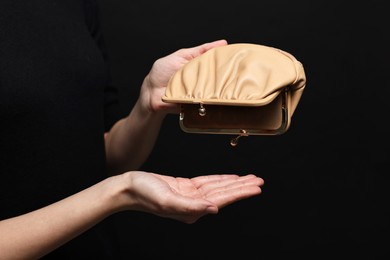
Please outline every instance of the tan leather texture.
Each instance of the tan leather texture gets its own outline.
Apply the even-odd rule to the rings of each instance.
[[[168,84],[165,94],[161,99],[165,102],[177,103],[182,104],[182,129],[188,132],[201,132],[206,127],[208,133],[218,132],[219,127],[226,133],[236,133],[228,129],[235,129],[240,132],[244,128],[256,129],[264,127],[266,131],[258,131],[259,134],[268,133],[284,124],[283,129],[275,130],[277,134],[286,131],[290,124],[290,120],[297,106],[306,85],[306,77],[302,63],[289,53],[274,47],[248,43],[238,43],[214,48],[195,58],[186,64],[172,76]],[[197,116],[199,104],[207,106],[207,116]],[[287,94],[285,102],[275,102],[282,92]],[[282,110],[286,112],[285,125],[282,121]],[[190,104],[197,104],[191,111]],[[245,109],[238,109],[241,107],[248,107]],[[253,111],[257,107],[260,111]],[[269,104],[270,108],[264,108]]]
[[[262,45],[246,43],[236,43],[212,49],[190,61],[174,74],[169,83],[163,98],[164,102],[185,103],[221,104],[230,105],[257,106],[264,105],[272,101],[280,92],[284,87],[289,86],[292,93],[289,111],[294,112],[306,84],[306,78],[302,64],[293,56],[286,52],[276,48]]]

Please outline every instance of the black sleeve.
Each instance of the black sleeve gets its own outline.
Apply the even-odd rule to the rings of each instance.
[[[119,100],[119,95],[118,90],[112,83],[112,77],[110,71],[108,59],[108,55],[101,26],[100,17],[100,13],[98,4],[96,0],[84,0],[84,8],[86,16],[86,22],[90,32],[92,36],[95,40],[101,51],[107,68],[108,78],[108,82],[105,87],[104,92],[104,111],[105,131],[108,131],[113,125],[117,121],[122,117],[121,112]]]

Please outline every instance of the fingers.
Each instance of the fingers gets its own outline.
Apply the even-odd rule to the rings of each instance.
[[[223,39],[222,40],[218,40],[206,43],[190,48],[179,50],[179,52],[185,52],[182,54],[186,54],[185,58],[188,60],[190,60],[204,53],[213,48],[221,46],[227,45],[227,41]]]
[[[199,52],[199,54],[202,54],[211,49],[217,47],[222,46],[227,44],[227,41],[223,39],[221,40],[219,40],[203,44],[194,48],[197,48]]]
[[[161,104],[161,106],[156,110],[164,110],[166,113],[171,114],[179,114],[181,109],[180,106],[180,105],[172,103],[165,103]]]
[[[255,191],[256,195],[258,190],[264,183],[263,179],[260,178],[253,175],[248,175],[246,176],[240,177],[235,180],[227,180],[216,182],[211,183],[207,185],[204,185],[200,188],[204,194],[208,197],[214,196],[214,194],[225,193],[227,194],[232,191],[239,191],[242,193],[246,191],[248,188],[251,192]]]
[[[253,174],[249,174],[244,176],[240,176],[236,174],[217,174],[213,175],[207,175],[195,177],[191,179],[194,185],[198,188],[202,188],[205,192],[208,188],[208,190],[212,190],[219,187],[224,187],[232,183],[234,184],[241,183],[238,181],[250,181],[261,186],[265,182],[260,178]]]
[[[204,184],[217,181],[230,180],[234,180],[238,178],[240,178],[240,176],[236,174],[215,174],[213,175],[203,175],[196,177],[192,178],[191,181],[198,187],[199,187]]]
[[[256,195],[259,190],[261,193],[261,187],[264,183],[263,179],[254,175],[248,175],[246,176],[240,177],[236,179],[230,180],[225,180],[217,182],[212,182],[205,184],[199,188],[207,198],[212,197],[217,195],[214,194],[228,194],[231,192],[235,194],[238,191],[243,194],[247,190],[251,191],[249,193],[255,192]]]
[[[228,205],[238,201],[241,200],[261,194],[262,190],[259,186],[249,185],[251,186],[243,186],[231,189],[226,190],[222,190],[209,195],[207,198],[210,201],[216,204],[218,207],[220,209]]]
[[[204,198],[215,204],[220,208],[237,201],[257,195],[261,193],[261,186],[265,185],[263,179],[252,174],[244,176],[228,175],[224,175],[206,176],[209,178],[198,178],[198,180],[201,184],[198,188],[204,196]]]

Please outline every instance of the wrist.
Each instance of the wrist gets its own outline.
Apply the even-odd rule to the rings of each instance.
[[[149,73],[144,79],[143,84],[142,82],[141,90],[139,98],[137,102],[143,110],[145,112],[150,114],[154,116],[163,117],[170,113],[171,113],[171,108],[172,104],[167,103],[162,100],[162,96],[163,96],[166,88],[164,86],[152,81]]]
[[[145,105],[143,101],[140,99],[138,99],[134,106],[130,115],[131,117],[135,117],[136,119],[135,123],[136,122],[140,122],[139,123],[143,122],[147,124],[150,124],[154,122],[160,122],[165,118],[166,114],[165,112],[161,111],[154,110]],[[135,121],[130,120],[133,122]]]
[[[131,189],[131,179],[129,173],[125,173],[123,174],[117,175],[109,177],[102,182],[102,190],[103,190],[102,194],[103,199],[102,200],[104,205],[107,205],[107,210],[108,215],[128,209],[131,205],[130,193]]]

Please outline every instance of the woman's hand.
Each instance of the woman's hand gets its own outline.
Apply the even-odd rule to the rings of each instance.
[[[207,175],[191,178],[172,177],[153,173],[137,171],[124,173],[125,182],[131,185],[121,194],[124,194],[126,205],[123,209],[141,211],[151,213],[159,216],[174,219],[186,223],[193,223],[206,214],[217,214],[220,209],[234,202],[257,195],[261,193],[261,187],[264,183],[263,179],[252,174],[241,176],[233,174]]]
[[[218,40],[193,47],[180,49],[173,53],[155,61],[149,73],[146,77],[141,88],[140,96],[140,100],[145,110],[143,111],[169,113],[178,113],[179,109],[178,105],[165,103],[161,99],[165,92],[168,82],[175,72],[192,59],[215,47],[222,46],[227,44],[227,40]]]

